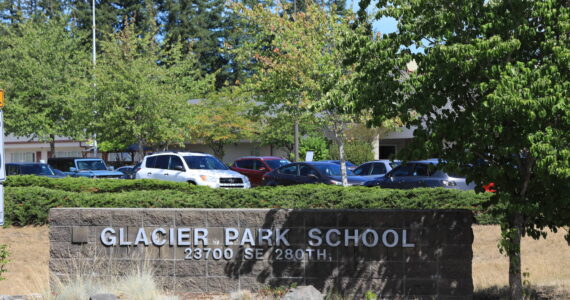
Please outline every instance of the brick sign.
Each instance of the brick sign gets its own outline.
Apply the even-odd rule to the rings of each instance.
[[[267,286],[287,286],[293,283],[312,285],[325,292],[332,292],[360,298],[366,291],[372,291],[384,298],[435,298],[471,299],[473,290],[471,272],[473,234],[471,227],[473,215],[467,210],[296,210],[274,209],[50,209],[50,268],[55,277],[65,281],[82,272],[95,272],[78,266],[82,264],[108,269],[117,268],[121,273],[144,264],[153,272],[157,283],[168,290],[180,293],[227,292],[247,289],[255,291]]]

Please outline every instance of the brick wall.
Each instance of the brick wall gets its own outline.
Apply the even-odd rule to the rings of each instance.
[[[287,286],[294,282],[304,285],[310,284],[326,292],[334,291],[349,296],[360,296],[370,289],[384,298],[443,299],[471,299],[473,289],[471,271],[473,236],[471,226],[473,218],[471,212],[464,210],[309,210],[261,209],[75,209],[50,209],[50,270],[58,278],[66,280],[78,273],[91,272],[89,268],[115,269],[117,274],[123,274],[142,264],[152,268],[159,284],[170,291],[195,293],[208,292],[230,292],[243,289],[258,290],[266,285]],[[178,237],[185,243],[193,244],[196,229],[206,230],[208,245],[199,239],[197,245],[184,246],[178,244]],[[276,246],[277,235],[286,231],[287,246],[281,239],[281,245]],[[132,244],[138,241],[137,245],[119,245],[121,241]],[[231,243],[225,246],[227,236]],[[208,259],[204,258],[209,247]],[[102,277],[110,274],[101,272]],[[173,232],[175,239],[169,239]],[[245,245],[239,245],[242,238]],[[252,239],[257,245],[251,246]]]

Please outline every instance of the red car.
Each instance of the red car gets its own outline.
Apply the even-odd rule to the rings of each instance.
[[[230,167],[230,169],[240,173],[248,177],[250,181],[252,186],[257,186],[262,185],[262,178],[264,174],[280,167],[291,163],[290,161],[281,157],[271,156],[250,156],[246,157],[242,157],[236,160]]]

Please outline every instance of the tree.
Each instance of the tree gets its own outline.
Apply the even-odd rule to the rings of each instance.
[[[96,67],[95,108],[96,114],[92,126],[100,141],[106,141],[115,144],[138,144],[141,153],[145,146],[164,147],[173,144],[182,144],[188,139],[187,128],[191,121],[192,107],[188,102],[190,99],[202,96],[212,88],[212,78],[203,77],[194,57],[190,55],[184,55],[180,44],[168,50],[160,47],[152,34],[144,36],[138,35],[131,26],[126,26],[123,30],[112,35],[110,40],[102,43],[103,54]]]
[[[279,5],[272,7],[258,5],[250,9],[242,4],[234,4],[232,7],[235,12],[240,14],[259,29],[258,37],[236,50],[238,60],[251,62],[251,68],[255,72],[244,88],[250,90],[257,101],[263,102],[268,111],[275,113],[287,113],[294,122],[295,161],[299,159],[299,122],[307,114],[312,114],[324,108],[338,112],[345,108],[316,105],[324,99],[326,94],[333,90],[343,74],[343,69],[339,46],[342,33],[349,30],[349,18],[342,18],[335,14],[335,10],[313,4],[304,3],[303,11],[292,10],[290,5]]]
[[[46,17],[52,18],[62,15],[64,10],[65,5],[64,1],[58,0],[0,0],[0,22],[14,24],[32,19],[36,20],[42,20]]]
[[[50,141],[50,154],[55,155],[55,136],[63,136],[81,139],[85,137],[85,112],[80,111],[82,96],[81,92],[90,76],[87,71],[91,68],[87,51],[81,47],[81,36],[64,19],[54,18],[43,21],[24,21],[15,25],[8,24],[0,25],[0,64],[0,86],[4,87],[10,101],[6,108],[6,132],[21,136],[35,137],[42,141]]]
[[[192,51],[196,54],[198,60],[203,71],[209,74],[217,74],[216,86],[220,89],[226,80],[228,75],[223,68],[229,61],[221,50],[225,38],[228,34],[228,29],[225,25],[228,15],[224,13],[225,7],[223,0],[203,0],[190,2],[181,0],[165,0],[160,4],[161,15],[160,22],[163,26],[163,34],[165,35],[166,47],[183,41],[193,43]]]
[[[503,240],[501,247],[509,257],[510,295],[512,299],[522,299],[520,240],[525,234],[535,238],[546,235],[545,227],[553,230],[570,224],[570,197],[567,191],[570,185],[570,82],[570,57],[569,40],[570,8],[566,0],[524,1],[423,1],[398,0],[379,2],[380,11],[377,17],[388,16],[397,18],[399,31],[374,39],[355,36],[346,41],[351,48],[347,63],[356,63],[354,80],[347,85],[353,95],[355,107],[371,109],[379,116],[398,116],[409,126],[416,126],[414,141],[404,153],[405,157],[440,157],[449,169],[459,170],[480,186],[494,181],[497,191],[491,201],[494,211],[500,216]],[[419,67],[415,73],[404,72],[406,64],[414,59]],[[410,46],[420,47],[421,51],[411,52]],[[361,8],[365,9],[370,2],[361,2]]]
[[[97,38],[99,40],[104,38],[111,34],[124,29],[125,25],[128,24],[139,34],[154,33],[153,28],[157,26],[156,13],[157,9],[152,1],[136,0],[110,1],[108,0],[99,0],[95,2]],[[92,17],[93,9],[91,0],[69,0],[68,5],[69,13],[75,24],[78,29],[91,32],[92,26]]]
[[[289,159],[294,156],[294,122],[291,116],[286,112],[282,112],[275,114],[268,113],[262,109],[254,109],[252,114],[257,116],[257,122],[259,126],[255,139],[263,145],[268,145],[277,149],[284,150],[287,154],[287,158]],[[322,135],[323,131],[322,129],[323,125],[319,118],[309,114],[304,114],[299,121],[299,136],[313,136]],[[302,149],[300,149],[300,154],[302,157]],[[264,108],[263,106],[258,108]]]
[[[189,131],[192,138],[205,142],[212,150],[217,158],[223,159],[225,154],[224,146],[231,143],[236,143],[252,137],[255,131],[254,122],[250,120],[247,113],[251,106],[242,99],[231,97],[232,92],[224,91],[215,95],[210,95],[209,99],[205,99],[195,106],[195,113],[190,126]]]

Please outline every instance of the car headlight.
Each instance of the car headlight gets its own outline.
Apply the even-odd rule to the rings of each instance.
[[[213,176],[203,175],[198,176],[200,177],[202,181],[207,182],[213,182],[213,183],[217,182],[216,177]]]
[[[341,181],[333,180],[328,181],[332,184],[337,185],[342,185],[342,182]]]
[[[243,179],[244,183],[249,183],[249,178],[247,176],[243,176]]]
[[[442,184],[445,186],[455,186],[458,184],[454,181],[444,180],[442,180]]]

